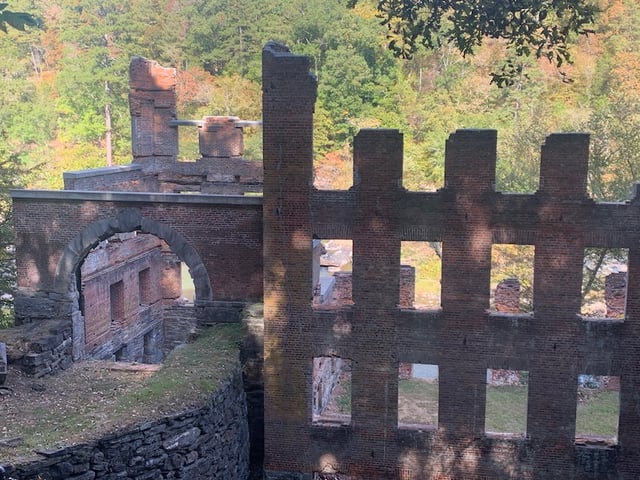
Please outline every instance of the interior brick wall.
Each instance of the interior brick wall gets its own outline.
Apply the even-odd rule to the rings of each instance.
[[[640,399],[635,393],[640,385],[640,198],[617,204],[596,204],[586,194],[589,136],[584,134],[553,134],[542,145],[540,190],[533,194],[507,194],[495,191],[496,132],[491,130],[458,130],[447,139],[445,160],[445,188],[436,192],[409,192],[402,188],[402,135],[394,130],[361,130],[354,140],[354,187],[348,191],[316,191],[312,185],[312,117],[316,86],[306,58],[290,54],[284,46],[269,44],[263,50],[265,311],[265,469],[267,478],[305,478],[313,472],[337,472],[350,478],[559,479],[637,478],[640,474]],[[584,245],[630,249],[626,316],[620,321],[582,318],[579,314]],[[530,315],[488,312],[492,244],[535,245],[534,312]],[[579,445],[574,441],[578,374],[621,376],[620,426],[616,445]],[[437,310],[399,308],[400,245],[402,241],[442,242],[442,308]],[[496,436],[484,432],[486,368],[529,371],[527,434],[521,437]],[[312,306],[312,243],[313,239],[353,239],[353,304],[331,309]],[[400,429],[397,422],[398,366],[404,362],[439,365],[439,424],[436,430]],[[352,423],[336,427],[312,424],[312,358],[333,356],[352,360]]]
[[[156,237],[145,235],[125,239],[121,241],[105,242],[87,256],[81,270],[83,301],[85,358],[92,358],[95,349],[101,357],[109,357],[122,346],[130,343],[133,338],[145,333],[145,329],[153,329],[162,317],[161,291],[159,287],[161,276],[161,241]],[[145,301],[141,297],[142,291],[139,282],[141,270],[148,272]],[[114,298],[114,288],[118,284],[121,294]],[[138,355],[128,360],[143,361],[143,354]],[[114,307],[118,308],[118,313],[114,313]],[[145,327],[140,328],[140,323],[144,323]],[[108,342],[109,348],[104,347]],[[161,349],[161,344],[156,347]]]

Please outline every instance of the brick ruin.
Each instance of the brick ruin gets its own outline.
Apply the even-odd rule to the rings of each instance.
[[[361,130],[354,140],[354,185],[349,191],[321,191],[313,188],[313,115],[316,87],[307,58],[295,56],[279,45],[268,45],[263,52],[264,244],[265,280],[265,470],[267,478],[322,478],[514,478],[558,479],[635,478],[640,474],[639,362],[640,304],[640,193],[627,203],[601,204],[589,198],[586,191],[589,139],[587,134],[553,134],[542,147],[540,188],[535,194],[508,194],[495,191],[496,131],[460,129],[447,140],[444,188],[436,192],[411,192],[402,187],[402,135],[396,130]],[[625,317],[618,320],[593,319],[580,316],[582,270],[585,247],[627,248],[629,252]],[[489,312],[491,246],[497,244],[535,245],[533,314]],[[578,377],[582,374],[618,376],[621,380],[618,436],[614,444],[582,444],[575,439]],[[400,243],[404,241],[442,242],[442,309],[424,310],[400,307]],[[526,436],[493,435],[485,431],[486,369],[526,370],[529,376]],[[313,239],[351,239],[353,243],[353,304],[337,307],[313,305]],[[439,405],[437,429],[400,428],[398,424],[398,376],[400,363],[437,365],[439,369]],[[351,414],[348,422],[329,425],[313,421],[314,359],[335,358],[351,361]]]
[[[114,234],[132,232],[156,236],[189,266],[196,287],[195,314],[200,324],[223,320],[243,305],[263,299],[264,323],[256,317],[248,329],[244,371],[255,406],[250,411],[253,462],[262,465],[266,480],[355,479],[634,479],[640,476],[640,224],[640,188],[628,203],[595,203],[586,192],[589,137],[584,134],[553,134],[542,145],[540,189],[531,195],[495,192],[496,132],[492,130],[459,130],[451,135],[446,144],[445,187],[435,192],[408,191],[402,186],[403,138],[398,130],[361,130],[354,140],[354,183],[348,191],[318,190],[313,185],[313,117],[317,86],[306,57],[293,55],[282,45],[269,43],[263,51],[263,165],[242,158],[242,120],[210,116],[198,122],[177,120],[175,109],[175,71],[135,58],[131,68],[131,106],[134,159],[132,165],[65,174],[65,192],[14,192],[18,278],[17,315],[26,326],[57,319],[63,329],[48,338],[67,339],[69,330],[81,329],[75,275],[89,251]],[[610,294],[624,304],[623,318],[591,318],[580,316],[582,269],[586,247],[626,248],[629,252],[626,284]],[[620,378],[619,436],[612,442],[583,442],[575,439],[577,393],[581,374]],[[491,248],[495,244],[534,245],[534,312],[524,315],[515,311],[517,287],[509,284],[510,306],[504,311],[490,311]],[[496,435],[485,430],[487,369],[528,372],[528,406],[525,435]],[[398,383],[417,364],[437,366],[439,373],[438,423],[431,427],[398,423]],[[414,271],[399,264],[402,241],[442,242],[441,308],[430,310],[413,307]],[[336,274],[331,291],[318,288],[319,240],[352,240],[353,272]],[[351,375],[351,414],[325,421],[319,416],[345,367]],[[177,162],[178,127],[186,124],[198,126],[202,157],[193,162]],[[169,307],[164,309],[164,329],[186,330]],[[140,296],[145,274],[131,276]],[[263,190],[262,198],[246,195]]]
[[[19,190],[12,192],[16,243],[17,287],[15,306],[17,329],[2,334],[8,346],[8,359],[32,375],[41,376],[66,367],[71,361],[96,358],[144,362],[159,362],[168,351],[187,340],[197,326],[227,318],[237,319],[245,303],[262,299],[261,198],[241,195],[262,191],[262,163],[243,159],[243,128],[257,124],[230,117],[208,117],[195,121],[178,121],[176,114],[176,71],[141,58],[132,59],[130,71],[130,102],[133,130],[133,162],[129,165],[64,173],[65,191],[37,191]],[[189,162],[178,161],[178,126],[197,127],[201,157]],[[193,305],[186,305],[181,298],[181,264],[188,268],[196,289]]]

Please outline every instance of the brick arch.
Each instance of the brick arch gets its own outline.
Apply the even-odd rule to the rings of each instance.
[[[119,211],[115,217],[91,223],[73,238],[65,248],[57,267],[55,277],[55,291],[63,294],[75,290],[73,275],[89,252],[100,242],[115,234],[136,231],[147,234],[151,234],[165,241],[173,252],[187,265],[193,279],[197,301],[207,301],[212,300],[213,294],[211,283],[205,266],[199,254],[180,233],[163,223],[144,217],[138,208],[126,208]]]

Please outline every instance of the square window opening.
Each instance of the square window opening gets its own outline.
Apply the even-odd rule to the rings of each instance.
[[[437,309],[441,308],[442,243],[438,242],[420,242],[406,241],[401,243],[401,278],[399,306],[402,308]]]
[[[199,133],[200,129],[194,126],[184,126],[175,128],[179,128],[179,136],[177,158],[179,162],[196,162],[201,157],[199,145]],[[184,192],[175,192],[179,194]]]
[[[320,240],[314,239],[313,244],[313,266],[312,270],[313,300],[314,305],[337,306],[352,305],[352,272],[353,242],[349,239],[334,239]]]
[[[114,352],[114,360],[117,362],[123,362],[128,360],[128,350],[127,345],[122,345],[119,349]]]
[[[351,423],[351,380],[352,364],[351,360],[333,356],[324,356],[313,358],[312,407],[312,423],[329,426],[347,425]]]
[[[110,285],[110,300],[111,322],[114,323],[122,322],[125,317],[125,296],[124,285],[123,281],[119,281],[115,283]]]
[[[533,297],[534,261],[535,249],[533,245],[500,244],[493,244],[491,258],[491,274],[490,311],[511,314],[529,313],[533,311]]]
[[[604,442],[613,445],[618,444],[618,430],[620,406],[620,376],[579,375],[578,384],[576,415],[576,442],[583,443],[600,443]]]
[[[528,392],[528,371],[503,369],[487,369],[486,376],[485,432],[492,434],[502,434],[522,436],[526,435]]]
[[[399,368],[398,391],[398,427],[404,429],[435,429],[438,425],[439,388],[439,370],[438,365],[430,364],[422,364],[400,363]]]
[[[623,320],[625,316],[626,305],[628,253],[628,249],[620,248],[616,249],[602,248],[586,248],[584,254],[582,289],[581,316],[592,318],[603,318]]]
[[[313,169],[314,173],[314,187],[320,190],[347,190],[353,186],[353,155],[346,149],[334,151],[314,158],[314,165]]]

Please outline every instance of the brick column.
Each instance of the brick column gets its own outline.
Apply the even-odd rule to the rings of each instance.
[[[178,145],[178,128],[169,126],[169,120],[176,120],[176,70],[172,68],[163,68],[156,62],[139,57],[135,57],[131,60],[129,72],[129,80],[130,86],[129,97],[132,131],[132,152],[134,159],[134,163],[151,164],[158,162],[173,162],[177,161]]]
[[[310,344],[313,264],[311,222],[309,204],[312,181],[313,125],[313,112],[316,95],[316,80],[310,75],[308,58],[293,55],[283,46],[271,43],[263,49],[263,147],[264,169],[263,229],[264,235],[264,307],[265,329],[264,334],[265,406],[265,470],[269,479],[269,472],[311,472],[311,455],[303,456],[300,447],[308,444],[308,429],[311,419],[311,406],[312,359]]]
[[[629,255],[627,279],[627,297],[626,312],[622,335],[623,341],[623,348],[619,355],[618,363],[624,366],[624,373],[621,377],[620,392],[620,411],[618,437],[620,451],[618,459],[620,478],[625,480],[638,479],[638,460],[640,456],[640,315],[640,245],[636,244],[636,246],[629,249]]]
[[[236,126],[237,117],[213,116],[209,116],[203,118],[204,124],[198,128],[199,147],[200,153],[204,158],[220,158],[229,159],[242,157],[244,150],[243,131],[242,127]]]
[[[482,348],[478,340],[486,324],[485,315],[489,307],[492,233],[490,228],[491,202],[494,193],[497,131],[492,130],[461,130],[451,135],[446,144],[445,196],[450,214],[445,220],[442,251],[442,303],[445,326],[442,339],[444,352],[440,367],[439,386],[440,390],[439,425],[444,434],[459,438],[481,434],[484,430],[484,414],[486,390],[486,368]]]
[[[395,467],[395,459],[384,455],[393,443],[397,426],[398,372],[396,338],[397,313],[400,296],[400,241],[397,210],[402,178],[402,136],[397,130],[361,130],[354,140],[354,169],[356,209],[353,224],[353,340],[354,361],[352,377],[352,422],[354,427],[355,443],[353,450],[362,463],[382,477],[384,472],[391,472]]]
[[[535,247],[534,280],[534,326],[536,351],[530,370],[529,382],[528,433],[535,448],[534,459],[536,478],[548,480],[572,478],[574,474],[574,446],[577,385],[579,358],[578,344],[582,273],[584,253],[583,236],[575,218],[576,207],[586,199],[586,179],[588,159],[589,137],[583,134],[556,134],[548,137],[542,148],[539,196],[541,200],[538,232]]]

